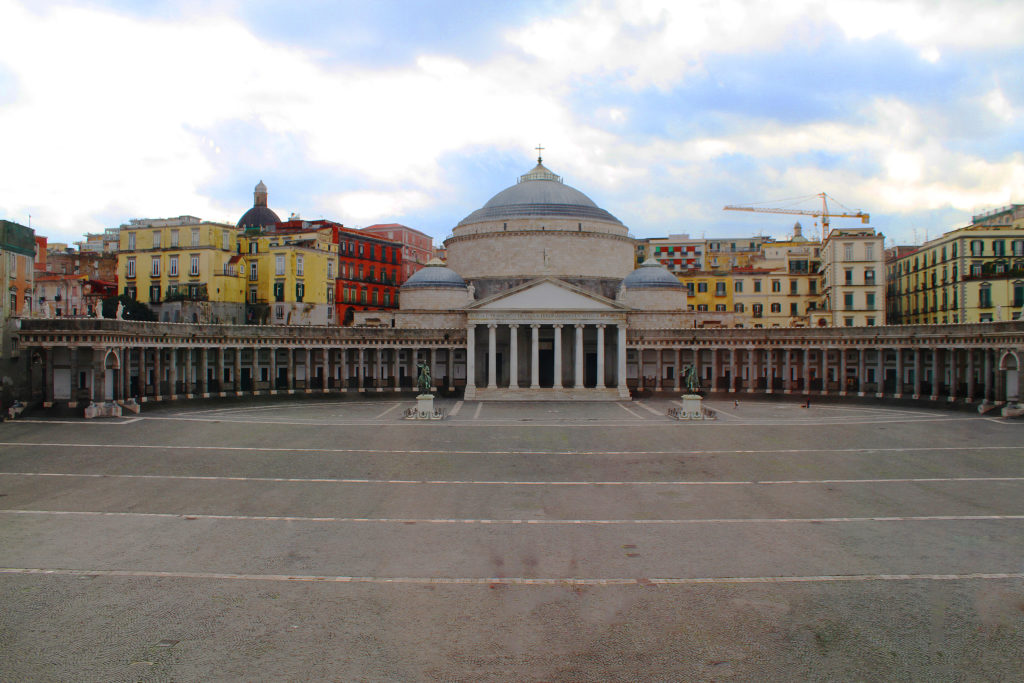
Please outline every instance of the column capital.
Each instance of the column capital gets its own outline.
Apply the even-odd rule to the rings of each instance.
[[[499,325],[496,323],[488,323],[487,326],[490,329],[497,329],[495,328]]]
[[[539,324],[534,323],[529,325],[530,328],[535,329],[535,330],[540,328],[542,326]]]
[[[607,324],[603,323],[600,323],[595,325],[595,327],[599,329],[603,329],[607,328]]]
[[[516,323],[511,323],[507,325],[509,326],[508,327],[512,329],[517,329],[520,325]]]
[[[577,323],[573,326],[577,329],[581,329],[585,327],[586,325],[582,323]]]
[[[565,326],[562,324],[554,324],[553,327],[557,329],[561,329]]]

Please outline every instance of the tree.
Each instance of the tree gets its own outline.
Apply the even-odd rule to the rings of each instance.
[[[107,318],[115,318],[117,309],[119,303],[123,305],[123,311],[122,316],[124,320],[147,321],[154,321],[158,320],[158,316],[150,307],[143,303],[130,298],[123,294],[118,296],[106,298],[102,300],[102,317]]]

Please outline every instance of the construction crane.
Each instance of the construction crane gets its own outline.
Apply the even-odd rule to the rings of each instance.
[[[844,206],[833,198],[823,192],[818,194],[778,201],[783,202],[787,201],[803,203],[812,198],[820,198],[822,205],[821,209],[773,208],[757,206],[756,204],[742,205],[726,205],[723,210],[756,212],[782,214],[807,215],[821,218],[822,228],[822,238],[828,235],[829,219],[834,217],[851,218],[860,218],[862,223],[867,224],[870,219],[869,214],[861,211],[854,211]],[[841,212],[830,211],[828,204],[829,200],[843,209]]]

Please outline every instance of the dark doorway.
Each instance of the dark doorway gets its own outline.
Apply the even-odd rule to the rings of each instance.
[[[275,387],[277,389],[283,389],[287,388],[288,382],[288,368],[284,367],[279,367],[278,370]]]
[[[596,387],[597,383],[597,353],[585,353],[584,372],[584,387]]]
[[[251,368],[242,368],[241,375],[241,382],[243,391],[253,391],[253,386],[251,372]]]
[[[551,349],[538,349],[539,386],[549,388],[554,385],[554,351]]]

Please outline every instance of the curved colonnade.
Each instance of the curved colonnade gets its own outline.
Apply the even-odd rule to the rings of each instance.
[[[20,354],[29,366],[31,401],[71,406],[136,397],[141,401],[281,393],[415,391],[416,364],[428,362],[436,390],[465,391],[466,398],[486,397],[487,390],[519,391],[524,399],[547,389],[576,389],[575,398],[613,394],[622,399],[637,391],[682,391],[682,370],[693,364],[704,388],[713,392],[858,396],[988,403],[1020,402],[1024,392],[1024,322],[1008,322],[959,325],[805,329],[703,329],[641,330],[612,325],[560,325],[547,368],[541,358],[544,326],[533,324],[512,327],[501,337],[497,325],[444,330],[225,326],[98,320],[52,320],[24,320],[18,333]],[[497,344],[498,339],[511,346],[511,354]],[[596,363],[585,355],[605,359]]]

